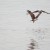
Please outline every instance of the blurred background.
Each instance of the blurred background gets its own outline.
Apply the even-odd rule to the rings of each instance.
[[[38,20],[34,23],[31,21],[31,17],[28,15],[27,14],[27,10],[31,10],[32,12],[36,10],[43,10],[50,13],[50,0],[0,0],[0,50],[27,50],[28,46],[29,42],[30,44],[30,39],[33,39],[38,42],[38,48],[34,50],[49,50],[50,49],[49,45],[50,47],[50,33],[49,35],[50,31],[50,15],[43,13],[39,16]]]

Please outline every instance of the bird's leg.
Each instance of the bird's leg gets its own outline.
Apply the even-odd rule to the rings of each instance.
[[[37,18],[33,20],[32,19],[33,23],[37,20],[39,20]]]
[[[33,24],[35,21],[34,19]]]
[[[36,17],[35,21],[38,20]]]
[[[30,20],[34,22],[33,23],[37,20]]]

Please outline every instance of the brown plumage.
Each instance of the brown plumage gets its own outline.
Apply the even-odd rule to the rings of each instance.
[[[37,21],[37,19],[42,12],[37,10],[37,11],[32,12],[29,10],[27,10],[28,14],[30,14],[30,15],[32,19],[31,21],[35,22],[35,18]],[[40,13],[35,17],[36,16],[32,13],[35,13],[38,12]]]
[[[37,10],[33,12],[32,13],[29,9],[28,11],[27,9],[28,15],[29,13],[32,19],[31,21],[35,22],[39,16],[40,16],[42,12],[45,13],[50,14],[50,13],[46,12],[42,10]],[[38,12],[38,15],[36,16],[33,14],[36,13]]]
[[[30,14],[30,15],[32,19],[33,22],[35,18],[35,15],[29,10],[26,11]]]

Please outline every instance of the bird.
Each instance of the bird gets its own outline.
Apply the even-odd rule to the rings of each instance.
[[[34,22],[33,23],[35,22],[42,13],[42,12],[45,13],[50,14],[50,13],[46,12],[42,10],[37,10],[33,12],[32,12],[29,10],[27,10],[28,14],[31,16],[32,20],[30,20]],[[38,11],[38,15],[36,17],[34,13],[37,13]]]

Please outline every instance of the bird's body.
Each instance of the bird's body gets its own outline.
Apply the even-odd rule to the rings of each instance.
[[[27,12],[29,13],[32,19],[31,21],[34,21],[35,17],[35,16],[32,12],[28,10]]]
[[[28,11],[27,9],[28,15],[29,13],[32,19],[31,21],[35,22],[39,16],[40,16],[42,12],[45,13],[50,14],[50,13],[46,12],[42,10],[37,10],[33,12],[32,13],[29,9]],[[38,11],[38,15],[35,17],[34,13],[37,13]]]
[[[35,22],[41,13],[40,11],[39,13],[35,18],[34,12],[32,12],[29,10],[26,11],[30,14],[30,15],[32,19],[31,21]],[[37,12],[39,11],[34,11]]]

